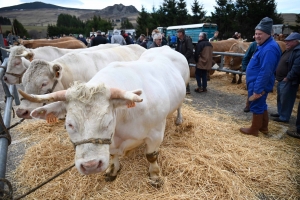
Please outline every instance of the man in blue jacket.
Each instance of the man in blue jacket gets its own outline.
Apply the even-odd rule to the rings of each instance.
[[[252,119],[252,123],[251,127],[247,128],[240,128],[240,132],[244,134],[250,135],[257,136],[259,131],[263,133],[268,133],[268,126],[269,120],[266,101],[268,94],[273,88],[275,81],[275,71],[279,61],[281,55],[281,51],[278,44],[274,40],[271,36],[273,21],[271,18],[265,16],[255,28],[255,39],[257,43],[257,48],[250,61],[247,67],[246,74],[246,81],[248,93],[249,100],[252,101],[250,105],[250,110],[253,114]]]

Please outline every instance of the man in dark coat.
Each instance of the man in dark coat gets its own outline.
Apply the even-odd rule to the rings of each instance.
[[[190,63],[194,63],[193,54],[193,46],[191,38],[185,35],[185,30],[181,28],[177,30],[177,37],[178,37],[176,49],[175,50],[179,52],[185,56],[189,64]],[[190,94],[190,90],[189,83],[186,88],[186,94]]]
[[[202,32],[199,35],[199,40],[196,46],[194,57],[194,58],[196,62],[196,68],[195,75],[197,82],[197,86],[199,87],[195,89],[195,92],[201,93],[202,92],[207,92],[207,71],[211,69],[213,64],[213,58],[212,60],[213,54],[213,48],[212,44],[208,41],[206,33]]]
[[[101,31],[99,29],[97,32],[97,36],[91,40],[91,46],[96,46],[100,44],[105,44],[107,43],[107,39],[105,38],[101,35]]]

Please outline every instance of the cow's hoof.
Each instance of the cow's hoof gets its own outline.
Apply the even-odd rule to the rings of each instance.
[[[238,80],[237,84],[241,84],[243,82],[239,81]]]
[[[111,176],[107,174],[105,174],[105,181],[107,182],[111,182],[115,180],[117,176]]]
[[[183,122],[183,120],[181,119],[177,119],[175,123],[177,125],[181,125]]]
[[[151,179],[149,180],[151,185],[156,188],[160,188],[162,185],[163,187],[164,181],[161,177],[156,178],[158,179],[152,180]]]

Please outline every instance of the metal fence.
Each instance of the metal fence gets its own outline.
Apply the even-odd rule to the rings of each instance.
[[[5,103],[4,114],[2,118],[2,111],[0,114],[0,199],[6,196],[7,196],[7,192],[4,190],[8,187],[5,186],[10,186],[10,182],[5,179],[6,169],[7,157],[8,147],[11,143],[11,139],[8,128],[6,127],[10,127],[11,119],[11,114],[13,103],[14,100],[16,105],[20,104],[19,98],[16,86],[12,85],[8,86],[3,80],[3,76],[4,76],[8,60],[8,56],[5,51],[2,51],[2,58],[3,62],[0,68],[0,78],[2,83],[4,94],[1,95],[5,96]],[[0,34],[0,46],[4,47],[2,34]]]
[[[217,65],[214,65],[212,68],[212,70],[214,70],[236,74],[246,75],[246,73],[241,71],[233,70],[226,68],[224,68],[224,56],[235,56],[244,57],[245,54],[237,53],[220,52],[215,52],[214,50],[213,55],[220,55],[221,57],[221,63],[217,63]],[[194,64],[190,63],[189,66],[194,67],[196,67],[196,64]]]

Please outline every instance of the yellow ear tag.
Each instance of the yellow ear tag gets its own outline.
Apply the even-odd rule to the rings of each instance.
[[[47,124],[48,123],[54,123],[58,122],[58,118],[52,113],[50,113],[46,115]]]
[[[135,102],[129,102],[128,104],[127,102],[127,107],[130,108],[135,107]]]

